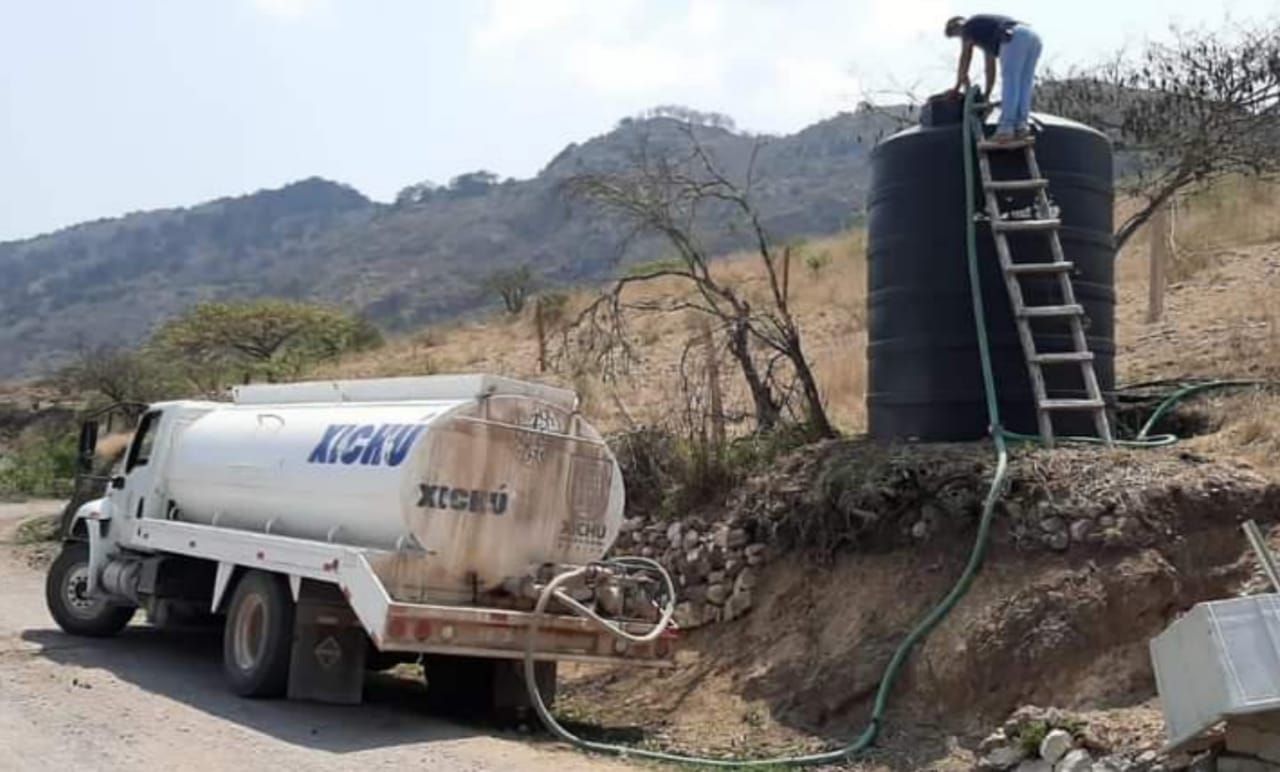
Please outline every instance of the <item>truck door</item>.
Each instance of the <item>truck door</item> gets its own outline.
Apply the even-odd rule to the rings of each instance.
[[[111,495],[113,510],[118,518],[133,519],[153,516],[162,503],[156,492],[156,475],[159,459],[154,457],[163,424],[161,411],[150,411],[142,417],[126,457],[122,476],[113,479]]]

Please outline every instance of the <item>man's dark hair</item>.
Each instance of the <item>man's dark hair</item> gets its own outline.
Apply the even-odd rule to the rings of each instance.
[[[944,31],[945,37],[951,37],[959,35],[966,20],[964,16],[954,16],[947,20]]]

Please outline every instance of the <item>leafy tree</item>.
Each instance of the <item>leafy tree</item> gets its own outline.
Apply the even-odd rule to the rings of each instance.
[[[1280,21],[1249,27],[1228,27],[1213,31],[1174,29],[1173,43],[1153,43],[1135,55],[1121,54],[1105,64],[1053,78],[1041,90],[1038,107],[1102,128],[1114,138],[1118,150],[1129,151],[1137,168],[1119,180],[1121,190],[1143,202],[1141,207],[1122,222],[1116,233],[1117,247],[1123,246],[1158,209],[1187,187],[1231,174],[1271,176],[1280,171]]]
[[[514,315],[521,313],[534,286],[534,276],[527,265],[511,269],[502,269],[492,272],[481,281],[481,285],[486,293],[495,294],[500,297],[507,313]]]
[[[440,189],[436,184],[430,181],[423,181],[406,187],[400,190],[395,199],[395,206],[404,206],[425,203],[431,200]]]
[[[482,195],[498,183],[500,178],[497,174],[483,170],[458,175],[450,181],[449,188],[450,192],[457,197],[466,197]]]
[[[227,303],[213,302],[197,305],[183,316],[165,323],[155,334],[153,342],[157,349],[178,357],[185,366],[188,376],[204,390],[213,390],[224,385],[228,377],[241,377],[247,381],[259,378],[297,377],[306,367],[319,361],[336,357],[345,352],[371,348],[382,344],[381,334],[371,323],[336,309],[300,302],[268,299]]]

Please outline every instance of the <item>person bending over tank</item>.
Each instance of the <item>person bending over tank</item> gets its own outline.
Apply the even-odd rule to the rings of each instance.
[[[985,87],[983,93],[989,101],[996,78],[996,63],[998,59],[1002,82],[1001,117],[993,140],[1004,144],[1029,135],[1029,118],[1036,68],[1042,49],[1041,39],[1029,25],[1006,16],[984,14],[966,18],[959,16],[947,20],[945,36],[962,40],[955,93],[959,94],[970,84],[969,72],[974,46],[981,48],[985,56]]]

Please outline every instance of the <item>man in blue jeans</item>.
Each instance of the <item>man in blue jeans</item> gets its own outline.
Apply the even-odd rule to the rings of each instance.
[[[946,37],[960,37],[962,45],[955,92],[960,94],[969,84],[969,70],[974,46],[981,48],[985,56],[985,96],[989,100],[994,84],[998,59],[1002,80],[1002,98],[1001,117],[993,141],[1006,143],[1028,136],[1030,111],[1036,66],[1042,49],[1041,39],[1028,25],[1006,16],[996,15],[976,15],[971,17],[954,17],[948,20],[945,30]]]

